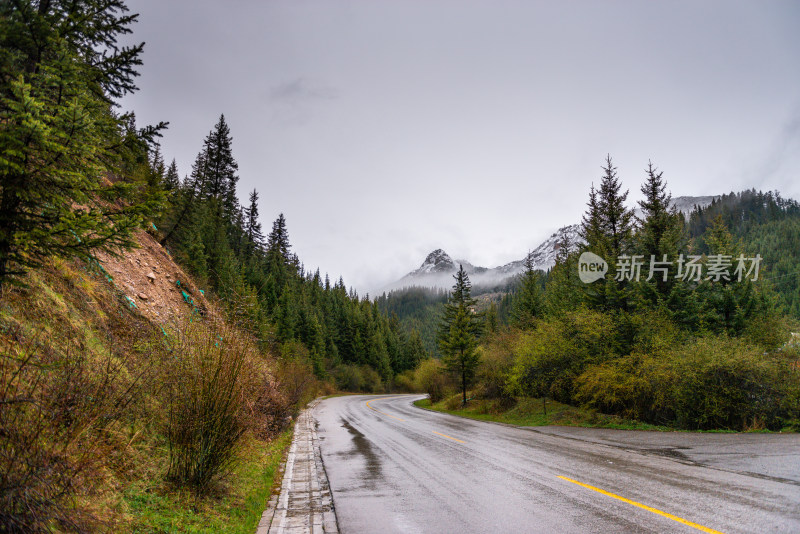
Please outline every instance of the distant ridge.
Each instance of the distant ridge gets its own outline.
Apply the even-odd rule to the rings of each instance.
[[[458,269],[459,264],[463,266],[474,286],[492,286],[501,284],[508,279],[523,272],[526,255],[520,259],[494,268],[478,267],[465,260],[455,260],[439,247],[428,255],[419,267],[384,288],[386,291],[408,287],[450,288],[453,284],[453,275]],[[554,266],[561,236],[565,233],[571,245],[576,246],[582,243],[579,232],[581,224],[574,224],[560,228],[531,251],[530,255],[535,269],[548,270]],[[670,205],[687,217],[697,207],[704,207],[720,196],[682,196],[673,198]]]

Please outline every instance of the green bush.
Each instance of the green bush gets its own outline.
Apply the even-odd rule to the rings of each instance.
[[[655,393],[654,389],[657,385],[653,375],[647,376],[644,371],[648,366],[641,355],[631,355],[613,360],[601,365],[591,365],[575,381],[575,400],[586,407],[608,414],[614,414],[629,418],[652,422],[659,417],[654,413]],[[665,423],[670,421],[660,421]]]
[[[374,368],[367,366],[361,366],[361,374],[363,378],[363,382],[362,391],[368,393],[379,393],[384,391],[383,385],[381,377]]]
[[[621,336],[610,315],[583,309],[559,317],[540,321],[533,330],[523,333],[513,346],[514,364],[508,378],[507,389],[515,394],[536,397],[546,396],[565,403],[571,403],[573,392],[573,381],[588,365],[608,360],[618,354]]]
[[[379,374],[372,368],[368,366],[359,366],[350,364],[340,366],[336,371],[335,376],[337,386],[341,391],[371,393],[378,393],[384,391],[382,380]]]
[[[699,429],[724,428],[742,430],[750,426],[780,429],[782,415],[781,404],[792,377],[786,374],[784,367],[773,357],[764,353],[762,349],[738,340],[715,336],[700,339],[695,343],[672,352],[668,364],[675,370],[674,377],[678,378],[671,389],[673,397],[676,424],[682,428]]]
[[[506,332],[497,335],[486,345],[478,348],[479,364],[476,374],[476,382],[479,396],[489,399],[513,397],[508,387],[508,380],[514,363],[513,354],[513,342],[516,333]]]
[[[335,376],[337,388],[342,391],[355,392],[359,392],[363,390],[364,384],[364,379],[358,366],[350,364],[339,366],[336,371]]]
[[[796,421],[800,407],[800,372],[790,351],[767,353],[761,348],[740,339],[732,339],[725,336],[707,336],[662,353],[645,356],[634,354],[589,367],[575,380],[576,401],[597,410],[658,424],[666,424],[689,429],[724,429],[743,430],[765,428],[777,430]]]
[[[402,392],[412,393],[419,392],[419,391],[414,380],[414,369],[410,369],[399,374],[394,377],[394,390]]]
[[[438,359],[430,358],[421,362],[414,373],[415,381],[418,390],[423,391],[428,394],[432,403],[439,402],[452,391],[451,379],[447,374],[443,365]]]

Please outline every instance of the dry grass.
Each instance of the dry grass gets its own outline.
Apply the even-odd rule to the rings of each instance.
[[[212,509],[197,494],[207,490],[215,500],[241,491],[239,475],[243,465],[258,471],[258,457],[244,458],[238,446],[268,447],[266,440],[284,430],[295,408],[293,400],[284,395],[274,375],[275,359],[258,351],[247,337],[222,323],[201,322],[188,328],[160,328],[129,307],[122,294],[89,265],[81,262],[57,261],[28,276],[26,288],[5,288],[0,296],[0,532],[128,532],[136,529],[139,516],[149,514],[146,502],[131,506],[124,488],[137,487],[144,496],[157,489],[164,497],[159,506],[183,506],[174,484],[165,483],[168,473],[175,476],[180,454],[193,457],[198,450],[204,451],[202,463],[189,469],[190,477],[172,476],[175,481],[188,482],[199,509]],[[161,510],[160,515],[181,514],[182,510]],[[203,514],[197,515],[197,524],[203,524]],[[309,393],[301,388],[300,399]]]

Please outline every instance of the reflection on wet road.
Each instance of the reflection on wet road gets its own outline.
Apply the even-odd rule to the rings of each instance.
[[[558,428],[538,431],[462,419],[419,409],[410,403],[421,396],[352,396],[326,399],[314,410],[321,446],[341,533],[377,533],[596,532],[800,532],[800,480],[793,476],[796,470],[775,468],[776,477],[690,461],[683,454],[673,455],[677,448],[658,443],[643,447],[616,443],[614,433],[584,429],[574,435],[558,435]],[[764,436],[763,443],[787,443]],[[799,456],[785,456],[795,462]]]

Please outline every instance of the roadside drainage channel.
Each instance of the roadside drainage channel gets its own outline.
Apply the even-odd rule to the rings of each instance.
[[[314,401],[299,415],[295,425],[294,436],[286,461],[280,494],[270,500],[255,534],[318,534],[339,533],[330,490],[321,455],[319,441],[311,412],[318,401]]]

